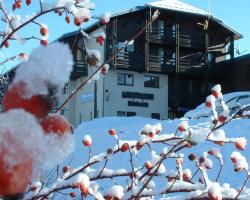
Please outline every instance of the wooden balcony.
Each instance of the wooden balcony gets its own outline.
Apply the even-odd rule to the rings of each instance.
[[[149,32],[149,42],[154,43],[169,45],[171,46],[172,45],[174,46],[176,42],[176,35],[175,31],[155,28],[152,28]],[[204,48],[204,37],[201,35],[193,35],[186,33],[180,33],[180,47],[197,48]]]
[[[170,59],[167,59],[163,57],[154,55],[149,55],[148,60],[148,70],[154,72],[173,73],[176,71],[175,59],[174,58]],[[199,71],[204,69],[203,65],[202,65],[199,63],[193,63],[191,59],[185,58],[181,58],[180,61],[180,72],[193,71],[191,70]]]
[[[125,52],[121,52],[117,56],[115,60],[115,66],[119,69],[123,69],[142,72],[144,71],[162,73],[175,73],[176,71],[175,59],[167,59],[163,57],[155,55],[148,55],[147,57],[147,61],[148,65],[146,67],[145,62],[145,55],[143,54]],[[190,59],[186,58],[182,58],[181,60],[180,58],[180,72],[185,72],[189,70],[194,70],[199,72],[205,68],[199,63],[193,63]]]
[[[120,52],[115,59],[115,66],[120,69],[124,69],[136,71],[144,71],[145,67],[145,55],[143,54],[127,52]]]
[[[72,70],[70,79],[73,80],[74,80],[81,77],[88,76],[88,69],[87,65],[84,61],[80,60],[76,60],[78,61],[73,61],[75,62],[73,68],[73,72]]]

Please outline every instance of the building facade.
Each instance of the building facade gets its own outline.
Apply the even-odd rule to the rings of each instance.
[[[186,111],[193,108],[204,100],[213,84],[227,82],[226,78],[217,76],[224,71],[217,65],[225,61],[228,56],[230,61],[234,60],[234,41],[243,36],[206,12],[176,0],[165,0],[151,3],[112,15],[110,22],[104,26],[100,26],[97,22],[85,30],[91,37],[100,32],[106,33],[105,46],[100,46],[96,43],[95,38],[87,40],[86,49],[98,49],[102,56],[101,63],[111,57],[131,38],[139,32],[151,19],[154,11],[159,10],[160,14],[158,19],[147,27],[145,31],[130,45],[120,52],[111,60],[109,73],[105,76],[101,76],[98,81],[94,80],[86,85],[64,109],[64,114],[73,124],[77,125],[83,121],[90,120],[96,117],[113,116],[139,116],[163,119],[181,116]],[[81,47],[83,36],[78,32],[73,32],[62,36],[59,40],[69,44],[73,52],[75,63],[70,82],[66,85],[62,95],[57,98],[59,105],[74,89],[91,75],[94,69],[85,62],[85,57]]]

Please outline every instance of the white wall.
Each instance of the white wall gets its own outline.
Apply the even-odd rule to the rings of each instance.
[[[91,120],[94,116],[94,81],[91,82],[84,86],[70,101],[65,107],[65,111],[64,116],[75,126],[79,125],[83,121]],[[97,81],[97,110],[100,117],[104,114],[102,112],[103,108],[103,83],[102,76],[100,76],[100,80]],[[87,77],[83,77],[73,81],[69,82],[69,94],[64,94],[61,91],[58,97],[60,105],[72,92],[74,90],[82,83],[87,79]],[[96,43],[96,38],[91,39],[87,40],[87,46],[86,44],[87,49],[94,50],[99,50],[101,55],[100,63],[102,63],[104,59],[104,46],[101,46]],[[82,53],[79,49],[77,52],[77,60],[83,59]],[[90,34],[92,36],[100,32],[104,32],[103,28],[100,28]],[[88,77],[93,73],[93,69],[89,68],[88,71]]]
[[[109,91],[104,93],[104,116],[116,116],[118,111],[132,112],[136,112],[136,116],[151,117],[151,113],[160,113],[160,118],[165,120],[168,116],[168,75],[159,74],[141,73],[129,71],[119,70],[110,70],[110,71],[104,80],[104,89]],[[134,92],[154,94],[154,100],[145,100],[142,102],[148,102],[148,107],[142,107],[128,106],[128,101],[132,101],[132,99],[122,98],[122,91],[129,92]],[[118,85],[117,82],[117,73],[121,73],[132,74],[134,75],[134,85],[130,86]],[[159,77],[159,88],[154,88],[144,87],[144,75],[150,75]],[[135,99],[135,101],[142,101],[139,99]]]

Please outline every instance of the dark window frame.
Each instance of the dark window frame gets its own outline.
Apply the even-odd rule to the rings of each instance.
[[[144,83],[144,87],[151,88],[159,88],[160,86],[160,80],[158,76],[144,75]],[[149,82],[149,81],[153,81],[151,80],[156,79],[157,81],[156,85],[150,85],[145,83],[147,82],[145,79],[147,77],[151,79],[147,81]]]
[[[151,117],[152,119],[156,119],[160,120],[160,113],[151,113]]]
[[[126,116],[126,112],[124,111],[117,111],[117,116],[120,117]],[[120,113],[120,114],[119,115],[119,113]]]
[[[134,78],[133,74],[119,73],[117,73],[117,85],[130,86],[134,86]],[[118,78],[119,74],[121,76],[122,74],[123,77],[123,81],[124,79],[123,83],[119,83]],[[127,77],[130,76],[132,77],[132,82],[130,85],[127,81]]]

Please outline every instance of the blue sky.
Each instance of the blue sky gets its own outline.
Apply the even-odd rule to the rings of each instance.
[[[250,28],[248,20],[250,19],[250,14],[249,10],[250,6],[250,0],[185,0],[181,0],[184,2],[192,5],[199,8],[207,11],[209,6],[211,14],[220,19],[225,23],[240,33],[243,34],[244,38],[236,42],[235,46],[239,46],[240,50],[246,52],[243,54],[250,53]],[[149,0],[92,0],[92,2],[96,4],[96,8],[93,12],[94,15],[98,15],[106,11],[113,13],[119,11],[128,9],[138,5],[143,5],[148,2],[152,2]],[[64,19],[65,16],[58,16],[53,13],[44,17],[39,18],[38,22],[47,24],[49,28],[49,41],[52,41],[61,36],[62,34],[77,30],[77,28],[73,25],[67,25]],[[23,45],[18,44],[15,42],[10,42],[10,49],[3,49],[0,53],[0,57],[2,61],[5,57],[9,57],[20,52],[25,52],[29,53],[31,49],[35,47],[40,46],[39,41],[33,40],[27,42]],[[40,37],[39,31],[39,27],[33,24],[22,31],[21,34],[25,34],[27,36],[36,36]],[[31,7],[23,6],[23,9],[14,12],[23,15],[31,14],[34,11],[38,11],[38,6],[34,0]],[[8,8],[11,8],[12,1],[6,0]],[[6,66],[16,65],[15,63],[11,63]]]

